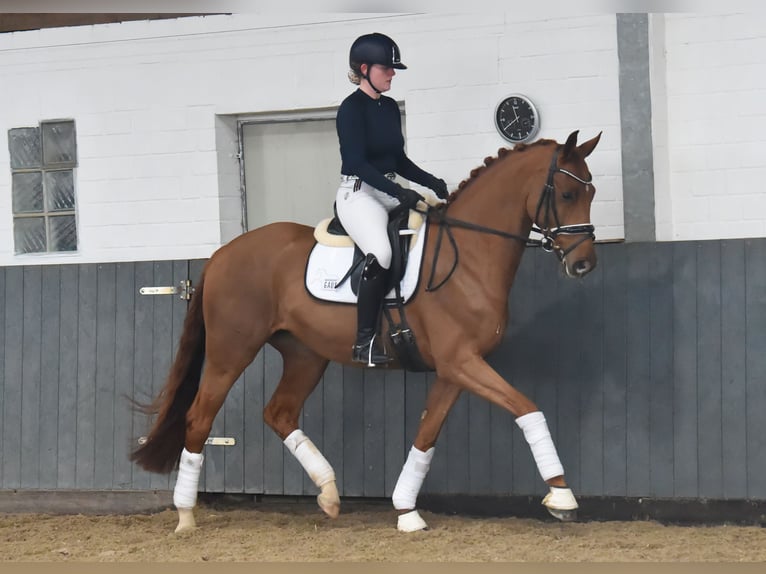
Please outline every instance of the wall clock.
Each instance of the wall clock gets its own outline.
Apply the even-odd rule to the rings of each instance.
[[[527,97],[521,94],[512,94],[503,98],[498,104],[495,110],[495,126],[502,137],[513,143],[522,143],[531,141],[537,134],[540,128],[540,120],[538,112],[532,101]]]

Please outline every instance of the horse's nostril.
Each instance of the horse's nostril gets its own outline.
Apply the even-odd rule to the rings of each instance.
[[[590,271],[591,267],[590,263],[586,260],[578,260],[574,266],[574,270],[577,275],[582,275],[586,274]]]

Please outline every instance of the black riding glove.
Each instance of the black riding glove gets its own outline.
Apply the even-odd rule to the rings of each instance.
[[[398,199],[401,205],[406,207],[409,209],[415,209],[419,201],[425,201],[424,197],[418,193],[413,190],[408,188],[400,187]]]
[[[427,187],[433,191],[440,200],[446,200],[449,196],[449,192],[446,184],[444,180],[434,177],[433,176]]]

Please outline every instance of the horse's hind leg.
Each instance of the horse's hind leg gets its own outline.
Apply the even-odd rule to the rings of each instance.
[[[269,341],[283,356],[283,373],[280,381],[264,410],[264,420],[283,441],[285,445],[301,464],[312,480],[321,491],[317,498],[320,508],[329,516],[333,518],[339,516],[340,502],[333,468],[309,438],[298,427],[300,413],[306,400],[317,385],[328,364],[328,360],[320,356],[304,345],[288,332],[281,332],[274,335]]]
[[[392,497],[394,508],[399,511],[397,530],[409,532],[427,529],[427,525],[416,509],[416,500],[430,466],[437,438],[449,412],[461,393],[461,388],[451,384],[438,376],[428,393],[425,410],[422,415],[417,434],[398,479]]]
[[[209,338],[206,359],[198,391],[191,406],[186,414],[186,427],[184,448],[181,455],[173,499],[179,515],[179,521],[175,533],[190,530],[196,527],[193,511],[196,503],[199,478],[203,459],[202,450],[211,430],[213,422],[232,386],[257,353],[259,345],[239,346],[224,343],[218,344],[213,338]]]

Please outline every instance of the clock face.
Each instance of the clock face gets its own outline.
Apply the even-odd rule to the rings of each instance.
[[[495,112],[495,124],[500,135],[509,141],[515,143],[528,142],[536,135],[539,130],[540,125],[538,113],[533,103],[527,97],[517,94],[505,97],[498,105]]]

